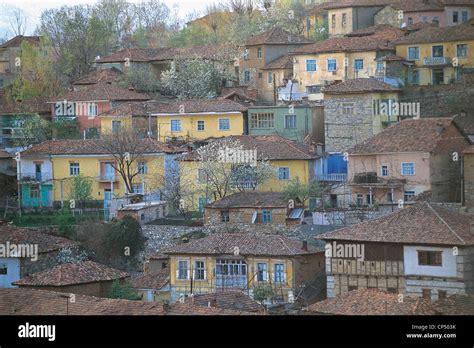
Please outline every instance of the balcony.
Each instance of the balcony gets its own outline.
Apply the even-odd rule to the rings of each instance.
[[[388,276],[404,276],[404,265],[403,261],[360,261],[353,259],[330,258],[330,259],[326,261],[326,273],[329,274],[361,275]]]
[[[451,65],[451,58],[447,57],[425,57],[423,60],[423,65],[428,66],[436,66]]]
[[[105,182],[117,182],[118,180],[118,176],[114,174],[110,174],[104,173],[105,174],[101,174],[97,179],[98,181]]]
[[[356,184],[360,184],[377,183],[378,181],[377,173],[373,172],[369,172],[365,173],[358,173],[354,175],[353,183]]]
[[[52,180],[52,176],[51,173],[42,173],[39,172],[35,173],[20,173],[19,176],[19,180],[23,182],[39,183],[43,182],[47,182]]]
[[[347,174],[343,173],[337,173],[333,174],[324,174],[316,175],[315,177],[316,181],[323,182],[345,182],[347,179]]]

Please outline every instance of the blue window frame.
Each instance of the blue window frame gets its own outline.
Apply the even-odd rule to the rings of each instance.
[[[327,62],[327,70],[333,72],[331,71],[336,71],[337,69],[337,63],[336,59],[328,59]]]
[[[277,283],[283,283],[285,280],[284,264],[275,264],[274,267],[274,282]]]
[[[290,178],[290,169],[287,167],[280,167],[279,170],[279,180],[289,180]]]
[[[272,211],[267,210],[263,210],[265,211],[262,211],[262,223],[271,223],[272,221]]]
[[[244,80],[245,82],[249,82],[250,80],[250,71],[246,70],[245,72],[244,70]]]
[[[171,120],[171,132],[180,132],[181,130],[181,120]]]
[[[402,163],[401,174],[404,175],[415,175],[415,163],[409,162],[411,163]]]
[[[296,115],[285,115],[285,128],[289,129],[293,129],[296,128]]]
[[[408,60],[416,60],[420,59],[420,51],[419,47],[409,47],[408,50]]]
[[[355,71],[359,71],[364,69],[364,63],[363,59],[355,59],[354,62],[354,67]]]
[[[306,61],[306,70],[312,72],[316,71],[317,70],[317,66],[316,61],[315,59],[309,59],[307,60]]]
[[[257,263],[257,281],[266,281],[268,280],[267,263]]]
[[[219,130],[230,130],[230,120],[228,119],[219,119]]]

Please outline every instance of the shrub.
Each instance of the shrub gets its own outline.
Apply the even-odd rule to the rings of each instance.
[[[140,300],[141,298],[140,294],[132,288],[131,284],[127,281],[128,282],[121,282],[118,280],[114,280],[111,287],[109,294],[109,298],[119,299],[136,300]]]
[[[116,222],[106,236],[106,245],[112,256],[134,256],[141,252],[144,248],[146,239],[143,234],[139,222],[130,216],[125,216],[121,221]],[[125,250],[130,250],[130,255],[125,255]]]

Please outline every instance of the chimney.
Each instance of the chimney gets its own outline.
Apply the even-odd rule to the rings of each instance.
[[[308,251],[308,243],[305,239],[302,244],[302,250],[304,251]]]

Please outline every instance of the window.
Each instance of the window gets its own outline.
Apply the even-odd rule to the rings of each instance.
[[[391,287],[387,288],[387,292],[397,294],[398,292],[397,288],[389,288]]]
[[[143,220],[141,221],[145,220],[145,214],[143,213],[141,213],[140,218],[140,220]]]
[[[39,199],[40,195],[39,191],[39,187],[37,186],[34,186],[30,187],[30,199]]]
[[[413,18],[411,17],[409,17],[407,21],[408,25],[413,25]]]
[[[442,252],[440,251],[423,251],[419,250],[417,251],[418,255],[418,265],[423,266],[442,266]]]
[[[230,120],[228,119],[219,119],[219,130],[230,130]]]
[[[112,131],[113,133],[117,133],[121,131],[121,121],[112,121]]]
[[[416,60],[420,59],[420,51],[419,47],[409,47],[408,50],[408,60]]]
[[[97,116],[98,112],[98,108],[97,104],[93,103],[88,103],[88,116]]]
[[[274,128],[274,114],[272,113],[252,113],[251,116],[251,128]]]
[[[385,69],[385,65],[384,62],[377,62],[376,67],[377,72],[383,73]]]
[[[343,28],[346,27],[347,18],[347,14],[345,13],[343,13],[342,16],[342,22],[341,24]]]
[[[415,195],[415,191],[405,191],[404,194],[404,201],[407,202],[411,201]]]
[[[387,195],[387,202],[389,203],[393,203],[394,201],[394,193],[392,192],[388,192]]]
[[[0,275],[6,275],[8,272],[8,268],[6,263],[0,263]]]
[[[262,48],[259,47],[257,50],[257,55],[258,59],[261,59],[262,57]]]
[[[443,299],[447,298],[447,291],[439,290],[438,291],[438,299]]]
[[[343,115],[353,115],[354,113],[354,103],[342,103],[342,111]]]
[[[415,163],[411,162],[409,163],[405,163],[404,161],[401,166],[401,175],[415,175]]]
[[[274,267],[274,282],[277,283],[281,283],[285,282],[285,275],[284,268],[284,264],[275,264]]]
[[[412,72],[411,70],[409,81],[410,84],[417,85],[419,84],[419,79],[420,77],[419,70],[413,70]]]
[[[80,174],[80,167],[79,163],[78,163],[72,162],[74,163],[70,163],[70,176],[76,176]]]
[[[321,86],[317,85],[313,85],[315,86],[307,86],[306,89],[307,93],[310,94],[316,94],[321,92]]]
[[[272,211],[267,210],[263,210],[265,211],[262,211],[262,223],[271,223],[272,221]]]
[[[197,122],[197,131],[204,131],[205,129],[205,121],[201,120],[200,120],[198,121]]]
[[[431,300],[431,290],[429,289],[422,289],[422,298],[427,300]]]
[[[350,285],[348,287],[348,291],[354,291],[358,289],[358,286],[354,286]]]
[[[328,59],[327,62],[327,70],[331,72],[333,72],[337,70],[337,63],[336,59]]]
[[[133,184],[132,186],[133,192],[139,194],[143,194],[144,192],[143,188],[143,184]]]
[[[273,83],[273,74],[272,72],[268,72],[267,82],[270,84]]]
[[[206,169],[200,168],[198,170],[198,182],[202,183],[206,183],[207,181]]]
[[[368,193],[366,197],[367,199],[367,204],[369,205],[373,205],[374,203],[374,195],[370,193],[369,194]]]
[[[289,129],[293,129],[296,128],[296,115],[286,115],[285,118],[285,128]]]
[[[363,59],[355,59],[354,62],[354,69],[355,71],[359,71],[363,70],[364,66],[364,62]]]
[[[244,48],[244,60],[249,60],[250,58],[250,49],[246,48],[245,50]]]
[[[205,262],[203,261],[195,261],[194,278],[196,280],[203,280],[206,278],[205,269]]]
[[[388,176],[388,166],[384,165],[382,166],[381,167],[381,176]]]
[[[280,167],[279,170],[279,180],[289,180],[290,178],[290,171],[289,167]]]
[[[261,73],[258,73],[258,78],[261,79],[263,78],[263,73],[259,72]]]
[[[444,82],[444,69],[433,69],[432,72],[432,81],[433,85],[437,85],[445,83]]]
[[[466,11],[462,11],[461,17],[461,21],[463,22],[467,22],[468,20],[468,12]]]
[[[467,48],[468,48],[467,44],[458,44],[457,47],[457,57],[467,57]]]
[[[306,60],[306,70],[310,72],[313,72],[317,70],[316,60],[314,59],[310,59]]]
[[[245,72],[244,70],[244,81],[246,82],[250,82],[250,71],[246,70]]]
[[[148,169],[147,162],[143,161],[139,162],[138,163],[138,174],[146,174],[148,173]]]
[[[229,211],[225,210],[226,211],[222,211],[220,212],[221,218],[221,222],[224,222],[225,223],[230,221],[230,218]]]
[[[181,120],[171,120],[171,132],[180,132],[181,130]]]
[[[459,20],[459,15],[458,11],[453,11],[452,15],[452,19],[453,23],[457,23]]]
[[[267,263],[257,263],[257,281],[266,281],[268,280]]]
[[[443,57],[444,55],[443,51],[443,47],[442,45],[432,46],[432,56],[435,57]]]
[[[332,28],[336,28],[336,16],[337,15],[333,14],[331,20],[331,22]]]
[[[188,279],[188,261],[184,260],[180,260],[179,262],[178,260],[178,269],[177,274],[178,272],[177,278],[181,280],[186,279]]]
[[[357,206],[362,206],[363,204],[363,195],[361,194],[357,194],[356,201]]]

